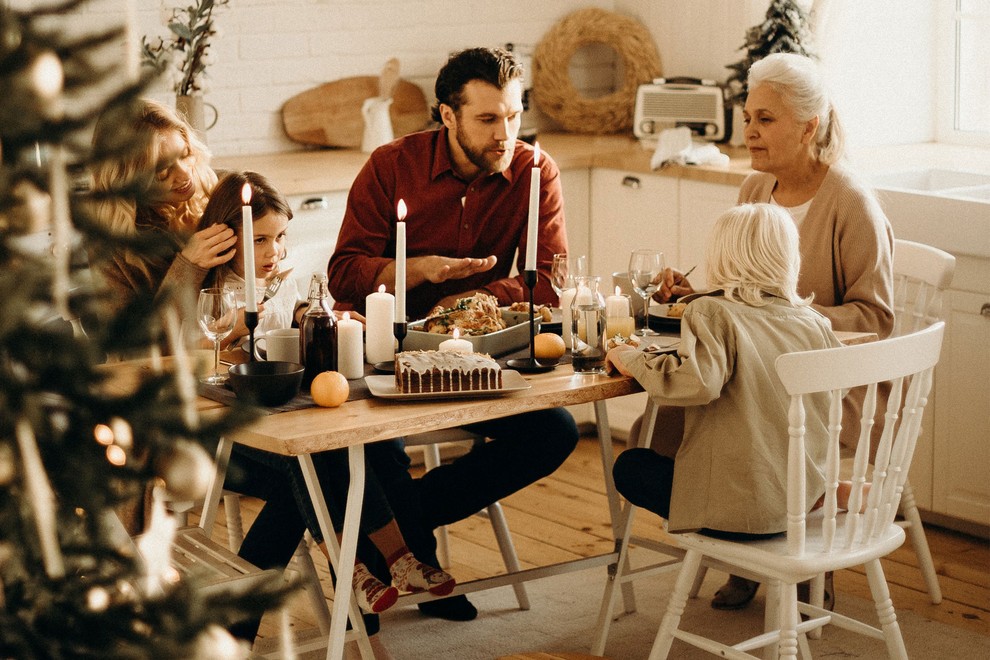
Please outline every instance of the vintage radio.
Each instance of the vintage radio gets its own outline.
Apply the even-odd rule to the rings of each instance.
[[[641,139],[656,139],[663,129],[686,126],[698,137],[715,142],[727,141],[731,134],[731,109],[725,102],[724,88],[713,81],[688,78],[659,78],[648,84],[640,85],[637,91],[633,129],[635,136]]]

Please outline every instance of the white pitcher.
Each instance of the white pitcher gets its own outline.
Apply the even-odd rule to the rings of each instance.
[[[372,97],[365,100],[362,107],[362,113],[364,120],[364,130],[361,150],[368,154],[376,148],[393,140],[393,132],[390,115],[390,108],[393,98]]]

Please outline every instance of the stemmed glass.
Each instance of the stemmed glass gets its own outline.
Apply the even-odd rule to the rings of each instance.
[[[551,285],[559,298],[564,289],[571,288],[572,281],[569,274],[569,266],[568,255],[565,253],[553,255],[553,259],[550,278]]]
[[[198,322],[206,337],[214,343],[214,365],[213,374],[202,379],[202,382],[215,385],[225,383],[228,377],[219,373],[219,350],[221,340],[229,335],[233,330],[237,314],[236,300],[232,291],[218,288],[209,288],[200,290],[197,306],[197,316]]]
[[[664,257],[662,251],[651,249],[637,249],[632,251],[629,264],[629,276],[631,283],[637,294],[644,299],[643,327],[638,330],[637,334],[641,336],[655,335],[656,333],[649,329],[649,319],[648,314],[650,299],[659,287],[657,279],[664,269]]]

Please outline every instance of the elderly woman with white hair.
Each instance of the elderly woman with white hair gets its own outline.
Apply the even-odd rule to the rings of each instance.
[[[890,335],[894,322],[892,271],[893,231],[871,188],[856,177],[843,162],[844,132],[817,64],[807,57],[777,52],[753,64],[748,75],[748,94],[744,109],[745,141],[755,171],[742,184],[738,202],[766,202],[786,209],[798,229],[802,262],[798,285],[800,295],[814,295],[813,307],[831,321],[833,330],[875,332],[880,339]],[[679,409],[662,409],[652,445],[661,455],[674,456],[683,434],[683,415]],[[711,605],[718,609],[736,609],[747,606],[759,585],[734,576],[716,594]],[[655,297],[663,302],[689,294],[694,289],[679,272],[667,270]],[[857,419],[862,397],[847,395],[845,419]],[[856,438],[858,430],[853,423],[843,430],[843,440]],[[831,594],[827,588],[826,605]]]

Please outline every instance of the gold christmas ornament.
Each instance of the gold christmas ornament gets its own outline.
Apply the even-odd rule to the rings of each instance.
[[[156,471],[165,481],[167,491],[173,498],[184,501],[200,499],[204,497],[214,471],[213,461],[203,448],[191,442],[183,441],[176,444],[170,452],[159,459]]]

